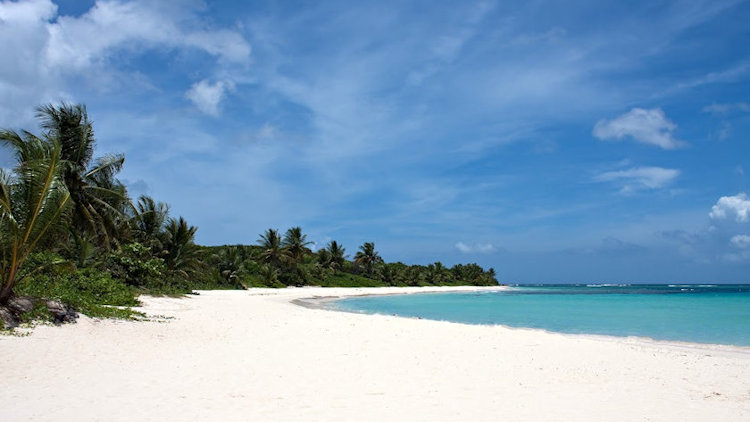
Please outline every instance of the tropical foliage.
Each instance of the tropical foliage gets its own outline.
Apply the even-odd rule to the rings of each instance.
[[[375,250],[374,243],[370,242],[365,242],[359,249],[354,258],[354,263],[365,268],[365,273],[369,276],[373,276],[375,267],[378,264],[382,264],[383,260]]]
[[[452,284],[491,285],[497,283],[493,269],[487,271],[475,264],[446,267],[439,262],[427,266],[386,263],[371,242],[363,242],[350,262],[343,244],[333,240],[317,251],[310,249],[313,244],[299,226],[289,228],[282,236],[279,230],[267,229],[254,245],[199,246],[194,241],[198,229],[181,216],[171,217],[168,204],[142,194],[133,205],[125,185],[116,177],[126,161],[122,154],[106,154],[95,158],[96,141],[92,123],[84,105],[63,104],[38,107],[37,114],[43,132],[39,136],[27,131],[0,130],[0,144],[13,153],[17,164],[10,170],[0,170],[0,307],[5,306],[14,295],[30,295],[40,298],[61,300],[80,311],[99,316],[133,315],[104,305],[133,306],[138,294],[184,294],[196,289],[302,286],[391,286]]]
[[[62,219],[71,196],[62,180],[61,149],[60,145],[52,139],[43,140],[27,133],[23,139],[14,133],[2,132],[0,138],[8,145],[15,149],[17,157],[22,159],[10,175],[0,169],[0,271],[2,275],[0,287],[0,304],[6,303],[12,295],[16,283],[23,278],[20,273],[22,266],[36,246],[45,240],[45,236],[51,233]]]
[[[85,106],[62,103],[57,106],[51,104],[39,107],[37,112],[42,128],[46,130],[44,137],[60,144],[62,177],[72,199],[73,209],[70,224],[78,233],[87,233],[101,245],[107,247],[112,243],[117,244],[126,209],[129,205],[125,187],[115,176],[122,168],[125,159],[123,154],[110,154],[94,159],[94,150],[96,142],[92,125]]]

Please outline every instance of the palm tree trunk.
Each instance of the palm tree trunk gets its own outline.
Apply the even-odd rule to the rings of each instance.
[[[15,279],[16,273],[15,269],[11,268],[10,273],[8,276],[8,282],[4,285],[0,291],[0,305],[6,304],[13,294],[13,288],[15,284]]]
[[[13,294],[13,289],[15,285],[18,268],[17,267],[18,251],[14,244],[7,276],[3,281],[4,281],[2,288],[0,291],[0,305],[6,304]]]

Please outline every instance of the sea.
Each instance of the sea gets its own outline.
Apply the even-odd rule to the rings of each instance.
[[[503,291],[462,292],[352,297],[333,302],[330,306],[338,310],[355,312],[394,315],[472,324],[489,324],[540,329],[561,333],[592,334],[626,337],[633,336],[661,340],[741,346],[750,346],[750,284],[587,284],[583,285],[513,285]]]

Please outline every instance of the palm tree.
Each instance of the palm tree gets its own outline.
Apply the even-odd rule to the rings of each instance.
[[[496,272],[494,268],[490,267],[487,272],[488,281],[490,285],[494,284],[498,284],[498,282],[496,276]]]
[[[2,144],[13,148],[19,161],[18,166],[9,174],[0,168],[0,304],[5,304],[12,297],[14,286],[24,277],[19,275],[19,270],[35,247],[46,235],[50,234],[63,219],[62,215],[66,212],[70,197],[62,177],[63,171],[61,156],[61,146],[53,140],[42,140],[27,132],[23,138],[14,132],[2,131],[0,137]]]
[[[427,272],[426,277],[429,282],[436,285],[442,285],[449,278],[449,274],[447,268],[440,262],[436,262],[427,266]]]
[[[85,233],[79,233],[71,227],[68,227],[68,231],[72,242],[67,248],[69,256],[73,259],[78,267],[84,267],[91,258],[95,255],[96,249],[95,245],[91,238]]]
[[[201,262],[199,259],[201,252],[200,248],[194,243],[194,237],[198,227],[189,225],[183,217],[179,217],[179,219],[170,218],[165,227],[165,236],[163,244],[163,250],[164,260],[168,270],[175,272],[187,278],[189,272],[198,268]]]
[[[221,275],[227,282],[239,282],[239,278],[245,273],[245,263],[247,259],[245,249],[239,245],[233,245],[221,249],[218,255],[219,263],[218,268]]]
[[[279,272],[277,268],[269,264],[265,264],[260,267],[259,272],[260,278],[262,283],[266,286],[270,286],[272,287],[278,285],[278,278]]]
[[[284,236],[281,246],[285,248],[289,255],[295,263],[299,262],[304,258],[305,254],[311,253],[311,250],[306,246],[312,244],[302,232],[302,228],[298,226],[288,229]]]
[[[317,255],[318,265],[323,268],[331,268],[331,255],[327,248],[323,248],[317,251]]]
[[[375,249],[373,242],[366,242],[358,248],[361,249],[355,254],[354,261],[356,265],[364,266],[368,275],[372,275],[374,266],[376,264],[382,263],[383,260]]]
[[[89,119],[85,106],[63,103],[57,106],[50,104],[37,108],[37,116],[41,121],[41,127],[46,130],[46,138],[56,140],[61,147],[61,158],[63,170],[63,178],[71,197],[73,203],[72,224],[74,229],[80,232],[90,232],[100,245],[107,247],[112,243],[117,243],[118,231],[125,209],[129,206],[125,186],[114,177],[121,170],[125,157],[121,154],[103,156],[94,160],[93,156],[95,143],[93,124]]]
[[[161,250],[164,237],[164,228],[168,220],[169,214],[169,205],[162,202],[156,202],[152,197],[145,195],[141,195],[135,208],[135,215],[132,220],[133,225],[136,233],[136,239],[151,247],[155,252]]]
[[[273,265],[274,267],[279,268],[284,263],[288,261],[289,256],[282,246],[282,241],[277,229],[269,229],[263,234],[262,234],[258,241],[259,244],[263,249],[259,257],[259,260],[264,263]]]
[[[343,265],[345,261],[345,248],[339,244],[334,240],[329,243],[327,247],[327,251],[329,256],[329,260],[328,267],[335,270],[340,269]]]
[[[318,256],[318,262],[320,266],[334,271],[340,269],[343,265],[345,261],[345,249],[335,241],[331,241],[325,248],[321,249],[317,252]]]

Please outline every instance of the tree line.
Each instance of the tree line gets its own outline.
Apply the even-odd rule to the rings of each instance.
[[[439,262],[428,265],[407,265],[400,262],[388,263],[383,260],[372,241],[361,244],[351,260],[344,246],[334,240],[317,251],[313,251],[308,247],[311,243],[300,227],[291,227],[282,236],[277,229],[267,229],[260,237],[256,245],[230,245],[206,248],[210,252],[207,261],[227,284],[236,283],[243,287],[271,287],[312,285],[349,287],[459,285],[489,286],[497,284],[494,269],[485,270],[477,264],[459,265],[448,268]]]
[[[371,241],[362,244],[350,260],[343,246],[334,240],[316,252],[310,249],[311,243],[300,227],[292,227],[282,234],[271,228],[261,234],[255,245],[201,246],[195,243],[196,228],[180,216],[171,216],[169,205],[144,194],[132,201],[126,187],[117,177],[125,162],[123,154],[95,155],[96,138],[85,105],[63,104],[39,106],[37,114],[42,132],[39,136],[29,131],[0,130],[0,144],[11,151],[16,162],[11,170],[0,169],[0,306],[8,304],[12,297],[27,294],[65,296],[79,307],[106,312],[92,303],[104,297],[112,297],[113,304],[132,303],[133,293],[178,294],[197,289],[298,286],[307,285],[338,286],[432,285],[451,284],[489,285],[497,283],[493,268],[486,271],[475,263],[447,268],[440,263],[424,266],[384,262]],[[88,293],[91,304],[81,302]]]

